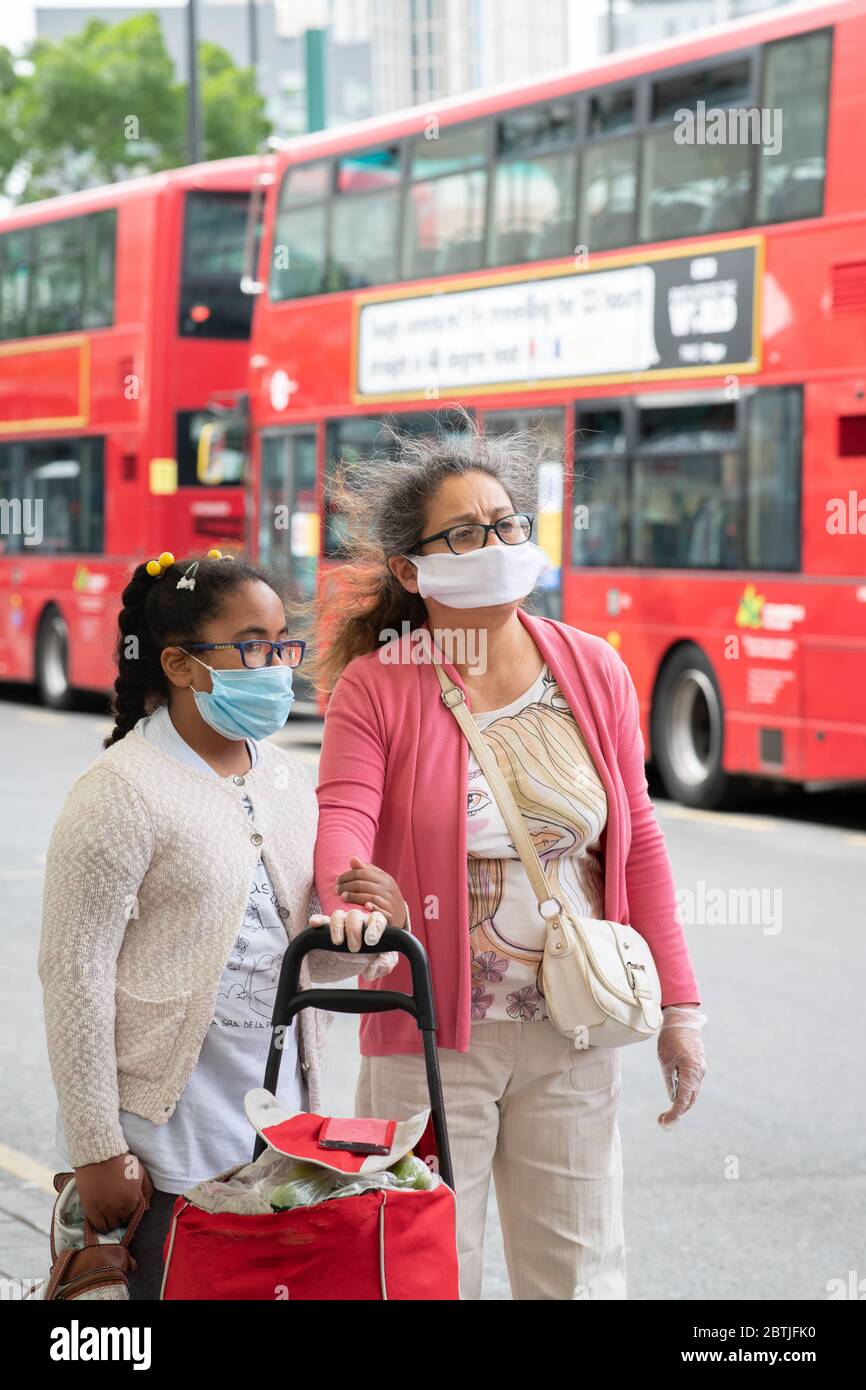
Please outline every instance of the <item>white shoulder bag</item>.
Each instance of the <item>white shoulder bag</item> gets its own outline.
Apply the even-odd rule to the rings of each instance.
[[[551,1021],[560,1032],[574,1039],[576,1046],[623,1046],[655,1036],[663,1022],[660,980],[648,943],[633,927],[601,919],[572,917],[560,901],[550,895],[544,868],[519,809],[499,769],[498,764],[467,707],[463,690],[452,682],[439,663],[434,663],[442,690],[442,702],[454,714],[495,797],[536,896],[540,915],[548,927],[542,964],[543,993]]]

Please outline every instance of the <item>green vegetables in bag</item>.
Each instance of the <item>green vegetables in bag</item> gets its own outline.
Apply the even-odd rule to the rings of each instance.
[[[416,1190],[430,1190],[434,1185],[432,1172],[425,1162],[410,1152],[398,1159],[388,1170],[396,1179],[400,1187]]]

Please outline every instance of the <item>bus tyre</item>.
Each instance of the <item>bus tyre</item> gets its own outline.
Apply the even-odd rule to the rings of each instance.
[[[68,675],[69,638],[67,624],[60,611],[55,607],[50,607],[43,613],[37,636],[35,669],[37,685],[42,703],[51,709],[67,709],[71,702],[71,691]]]
[[[651,721],[652,754],[665,789],[672,799],[688,806],[709,809],[728,803],[731,795],[731,779],[723,770],[724,719],[720,690],[711,663],[695,644],[684,644],[676,649],[662,667],[655,690]]]

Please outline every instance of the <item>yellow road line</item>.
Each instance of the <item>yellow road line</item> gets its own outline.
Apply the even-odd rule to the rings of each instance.
[[[31,1183],[56,1197],[53,1181],[54,1172],[43,1164],[23,1153],[0,1142],[0,1169],[26,1182]]]
[[[67,718],[61,714],[44,710],[23,710],[18,712],[17,719],[21,722],[43,725],[60,726],[67,724]]]
[[[724,825],[731,825],[766,831],[777,830],[781,823],[770,818],[730,812],[704,810],[684,806],[677,803],[667,803],[663,805],[656,803],[659,815],[675,819],[695,820]]]

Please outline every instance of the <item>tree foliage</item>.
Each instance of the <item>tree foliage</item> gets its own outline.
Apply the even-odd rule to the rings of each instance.
[[[56,41],[36,40],[23,63],[16,63],[6,49],[0,48],[0,183],[5,183],[14,169],[22,200],[26,201],[174,167],[188,161],[186,138],[187,83],[177,81],[156,14],[151,12],[111,25],[93,19],[80,33]],[[271,130],[251,69],[237,69],[228,53],[213,43],[200,43],[198,52],[204,159],[255,153]]]

